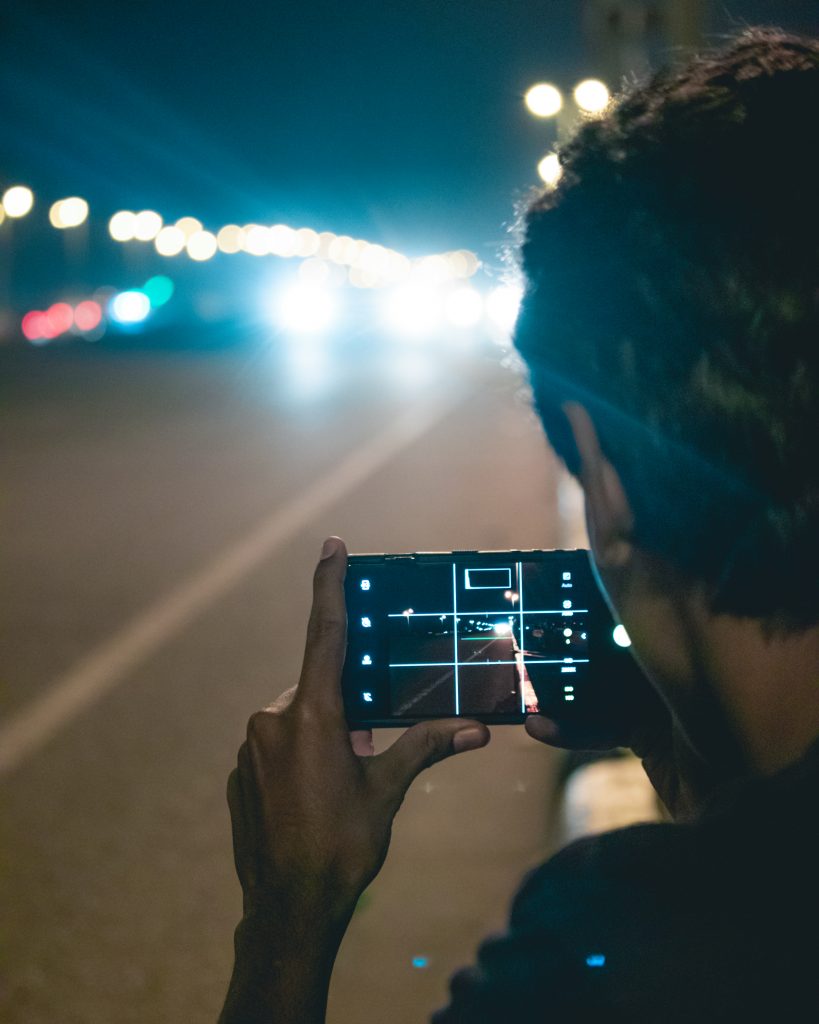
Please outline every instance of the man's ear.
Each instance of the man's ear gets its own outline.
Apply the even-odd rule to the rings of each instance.
[[[633,514],[618,472],[602,452],[595,426],[585,407],[577,402],[568,402],[561,406],[572,432],[580,461],[580,482],[584,491],[588,535],[597,566],[613,569],[625,565],[632,557],[632,540]]]

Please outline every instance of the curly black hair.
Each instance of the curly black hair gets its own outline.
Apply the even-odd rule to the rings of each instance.
[[[819,619],[819,493],[817,374],[819,327],[819,41],[759,28],[746,31],[723,48],[624,92],[601,119],[585,122],[559,153],[563,173],[556,188],[538,196],[524,213],[520,254],[525,288],[514,344],[528,366],[535,402],[551,442],[573,473],[579,459],[560,404],[570,399],[584,403],[596,423],[604,450],[620,474],[633,508],[636,541],[710,588],[714,611],[758,617],[799,629]]]

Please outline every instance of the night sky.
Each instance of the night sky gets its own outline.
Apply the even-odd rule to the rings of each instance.
[[[2,91],[1,181],[25,181],[48,200],[70,194],[83,195],[105,217],[118,208],[157,208],[168,220],[191,212],[216,226],[227,221],[281,221],[361,235],[414,254],[466,245],[490,259],[501,241],[515,201],[535,180],[535,164],[550,145],[550,128],[528,116],[520,99],[527,86],[542,77],[566,86],[595,71],[585,56],[579,3],[562,0],[409,0],[290,3],[185,3],[173,0],[108,5],[90,0],[26,0],[0,16],[0,87]],[[727,31],[734,22],[776,22],[792,28],[819,31],[819,16],[815,2],[729,2],[711,5],[710,31]]]

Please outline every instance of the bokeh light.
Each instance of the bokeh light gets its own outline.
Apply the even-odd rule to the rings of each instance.
[[[33,310],[26,313],[23,317],[21,323],[21,329],[24,336],[29,342],[36,342],[46,337],[47,325],[46,316],[44,312],[37,310]]]
[[[74,322],[78,330],[85,332],[94,330],[100,324],[102,317],[102,310],[99,304],[91,299],[78,303],[74,310]]]
[[[469,328],[477,325],[483,315],[483,300],[479,292],[469,285],[464,285],[457,288],[448,295],[445,302],[445,314],[448,321],[456,327]]]
[[[202,222],[196,218],[191,216],[185,216],[176,221],[175,226],[181,231],[186,240],[194,234],[202,230],[203,226]]]
[[[109,233],[115,241],[123,242],[132,240],[135,236],[137,219],[136,214],[131,211],[123,210],[114,214],[109,221]]]
[[[118,293],[111,299],[108,309],[109,315],[114,322],[125,325],[137,324],[145,320],[151,311],[151,305],[148,297],[142,290],[129,290]]]
[[[422,258],[417,263],[412,270],[415,277],[432,284],[442,284],[452,277],[451,267],[447,259],[441,255],[436,254]]]
[[[8,188],[4,193],[2,199],[2,204],[7,216],[11,218],[17,218],[25,216],[32,209],[34,201],[34,196],[32,190],[25,186],[19,185]]]
[[[69,197],[52,203],[49,212],[49,218],[51,225],[58,229],[66,229],[81,225],[88,217],[89,207],[87,202],[79,197]]]
[[[141,290],[148,298],[152,308],[159,308],[168,302],[174,293],[175,287],[173,281],[165,275],[155,275],[148,280],[143,286]]]
[[[247,224],[243,231],[243,248],[245,252],[255,256],[261,256],[268,255],[270,251],[269,244],[269,234],[267,228],[257,224]]]
[[[51,337],[55,337],[70,330],[74,321],[74,312],[72,308],[68,303],[62,302],[58,302],[49,307],[45,314],[51,333]]]
[[[610,91],[602,81],[595,79],[585,79],[576,86],[573,94],[575,102],[582,111],[588,114],[599,114],[604,112],[610,101]]]
[[[144,210],[136,214],[134,230],[134,239],[141,241],[150,241],[156,238],[163,225],[162,217],[156,212],[151,210]]]
[[[554,85],[547,83],[536,83],[526,93],[524,99],[527,108],[533,115],[543,118],[554,116],[562,109],[563,99],[561,92]]]
[[[551,188],[555,188],[562,175],[563,171],[558,154],[556,153],[549,153],[541,159],[537,166],[538,173],[542,181]]]
[[[411,282],[396,288],[387,295],[385,306],[385,319],[392,331],[405,337],[419,339],[429,335],[439,327],[441,322],[441,301],[439,292],[431,285],[418,282]]]
[[[286,330],[298,333],[313,334],[325,331],[335,320],[337,313],[335,297],[330,290],[317,284],[298,280],[285,287],[277,296],[274,312],[275,319],[278,325]]]
[[[234,224],[229,224],[222,227],[217,233],[216,238],[218,248],[222,253],[231,254],[237,253],[242,250],[243,242],[243,233],[242,228]]]
[[[490,291],[486,299],[486,312],[491,321],[504,332],[511,332],[516,322],[522,297],[522,290],[519,286],[508,284],[498,286]]]
[[[317,286],[321,286],[328,283],[330,276],[330,269],[326,261],[315,258],[308,258],[301,263],[298,270],[298,274],[299,280],[308,285]]]
[[[309,228],[300,228],[296,233],[296,250],[295,255],[305,258],[311,257],[317,253],[320,245],[319,233]]]
[[[283,258],[288,258],[295,255],[298,243],[297,234],[293,228],[283,224],[277,224],[269,228],[268,233],[268,248],[271,253]]]
[[[354,258],[357,252],[357,248],[355,240],[345,234],[340,236],[334,236],[329,245],[327,251],[327,258],[333,262],[342,265],[349,265]]]
[[[170,225],[162,228],[157,235],[154,241],[154,245],[157,252],[161,255],[169,257],[178,255],[185,247],[186,238],[183,232],[179,227]]]
[[[394,265],[394,253],[382,246],[364,242],[360,244],[352,262],[357,267],[365,274],[371,275],[375,278],[386,278],[392,276],[392,269]]]
[[[186,247],[189,257],[194,260],[201,262],[211,259],[217,251],[217,240],[214,234],[205,230],[199,230],[188,237],[186,241]]]

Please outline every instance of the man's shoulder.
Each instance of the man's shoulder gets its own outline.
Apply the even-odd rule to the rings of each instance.
[[[816,907],[819,840],[815,811],[819,758],[815,747],[808,758],[779,775],[734,786],[719,795],[697,820],[686,823],[646,823],[589,837],[573,842],[530,873],[523,881],[512,906],[511,927],[525,930],[547,920],[565,936],[574,933],[582,937],[605,920],[627,942],[640,942],[639,933],[668,934],[685,944],[688,932],[697,944],[766,942],[765,930],[787,928],[807,906]]]
[[[815,793],[816,769],[808,765],[757,786],[726,793],[697,822],[641,824],[575,841],[529,874],[515,897],[507,933],[484,942],[475,966],[453,978],[453,1003],[435,1022],[541,1020],[547,1006],[557,1020],[584,1021],[605,1013],[608,1020],[715,1021],[758,1018],[761,1009],[780,1019],[817,994],[804,936],[812,929],[816,903],[816,824],[810,795]]]
[[[645,823],[575,840],[526,875],[513,902],[511,920],[512,927],[526,927],[527,922],[542,921],[544,909],[548,906],[548,920],[554,924],[565,916],[565,923],[577,925],[585,906],[597,916],[619,917],[626,905],[631,906],[639,894],[641,900],[651,892],[663,894],[679,879],[680,870],[690,871],[700,856],[701,837],[688,826],[668,823]]]

